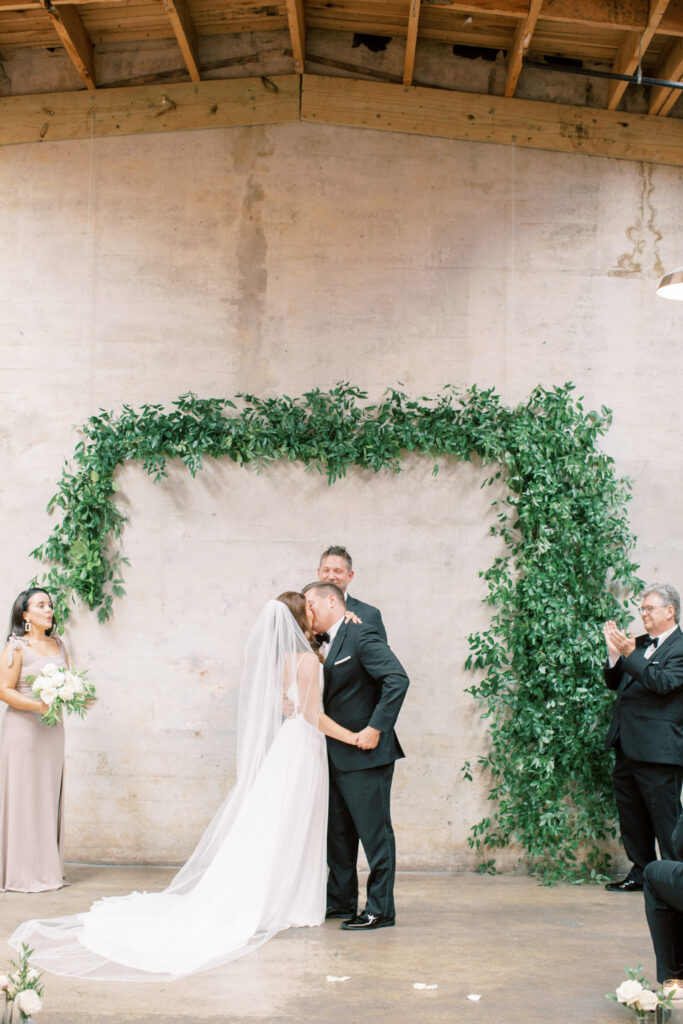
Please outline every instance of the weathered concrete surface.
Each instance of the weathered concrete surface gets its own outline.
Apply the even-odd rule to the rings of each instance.
[[[5,148],[0,158],[0,519],[0,609],[6,609],[37,568],[28,555],[52,528],[44,509],[78,437],[73,428],[102,407],[168,401],[191,389],[201,395],[296,393],[350,379],[376,398],[399,380],[411,395],[433,394],[445,384],[493,386],[507,404],[522,400],[534,386],[574,380],[588,407],[612,406],[616,419],[605,445],[635,484],[632,512],[642,576],[683,583],[680,452],[683,305],[659,300],[653,292],[662,271],[680,265],[683,242],[682,172],[671,168],[441,140],[299,125]],[[85,723],[68,724],[67,837],[70,858],[176,863],[188,854],[233,779],[235,697],[241,650],[249,623],[265,598],[310,579],[324,545],[345,542],[356,558],[355,594],[381,605],[394,646],[414,680],[398,728],[409,758],[397,768],[394,805],[401,867],[461,868],[477,863],[465,844],[469,827],[489,810],[484,782],[462,783],[459,766],[485,749],[485,728],[465,690],[466,635],[487,624],[480,571],[498,552],[487,532],[492,518],[478,465],[445,463],[435,479],[428,463],[411,458],[400,476],[353,473],[334,487],[295,466],[275,466],[262,475],[214,463],[195,481],[177,466],[157,488],[134,466],[120,472],[120,499],[130,521],[123,538],[128,595],[105,627],[82,611],[66,634],[77,667],[89,667],[102,698]]]
[[[625,978],[624,967],[641,964],[654,985],[654,960],[640,895],[609,894],[601,887],[565,886],[542,888],[526,877],[484,877],[473,874],[399,873],[397,884],[397,927],[363,935],[343,933],[335,920],[314,929],[294,929],[280,934],[253,954],[224,967],[169,984],[101,984],[45,975],[46,995],[41,1024],[251,1024],[257,1020],[277,1024],[416,1024],[548,1024],[552,1023],[615,1024],[625,1018],[625,1010],[604,998]],[[6,894],[0,903],[0,935],[7,936],[25,918],[80,912],[99,896],[124,894],[134,888],[154,891],[163,887],[172,872],[153,868],[97,868],[72,865],[68,873],[74,884],[58,893],[34,895]],[[414,990],[415,982],[438,986],[432,990]],[[347,982],[327,982],[327,976],[350,976]],[[467,1000],[468,994],[481,994],[479,1002]]]

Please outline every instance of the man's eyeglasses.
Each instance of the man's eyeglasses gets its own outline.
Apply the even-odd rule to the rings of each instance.
[[[645,613],[650,614],[655,610],[667,607],[666,605],[655,605],[657,606],[650,605],[646,605],[640,607],[639,611],[641,616]]]

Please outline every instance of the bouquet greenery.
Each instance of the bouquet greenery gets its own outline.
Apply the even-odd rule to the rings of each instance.
[[[34,694],[48,706],[48,711],[42,715],[42,721],[52,727],[61,719],[62,711],[83,718],[91,702],[96,699],[95,686],[86,680],[86,672],[75,672],[49,662],[38,676],[32,675],[27,677]]]

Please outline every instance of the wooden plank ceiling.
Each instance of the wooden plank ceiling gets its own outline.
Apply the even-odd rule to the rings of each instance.
[[[677,82],[683,80],[683,0],[250,0],[49,0],[0,0],[0,55],[19,48],[64,48],[80,77],[84,91],[99,92],[92,49],[99,44],[147,42],[158,39],[175,39],[188,82],[202,83],[201,37],[250,32],[289,31],[292,74],[309,78],[322,67],[307,57],[307,34],[311,29],[400,38],[405,48],[403,75],[398,77],[399,88],[413,87],[420,40],[438,41],[458,47],[459,54],[476,56],[484,48],[506,54],[505,98],[514,99],[526,61],[563,61],[631,76],[639,72],[651,78]],[[648,92],[648,115],[659,122],[673,111],[682,90],[653,85]],[[632,83],[610,80],[604,109],[616,112]],[[676,115],[677,128],[683,128],[681,118]],[[370,69],[367,78],[380,77]]]

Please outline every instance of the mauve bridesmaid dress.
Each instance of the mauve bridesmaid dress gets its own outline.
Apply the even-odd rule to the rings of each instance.
[[[43,723],[39,712],[21,710],[8,706],[4,714],[0,739],[0,891],[36,892],[57,889],[63,885],[62,810],[65,738],[63,723],[50,727]],[[16,650],[22,650],[22,667],[16,690],[26,696],[34,696],[26,679],[28,675],[38,675],[49,662],[66,667],[65,651],[61,641],[59,654],[39,656],[29,647],[26,637],[10,638],[10,657],[16,657]]]

